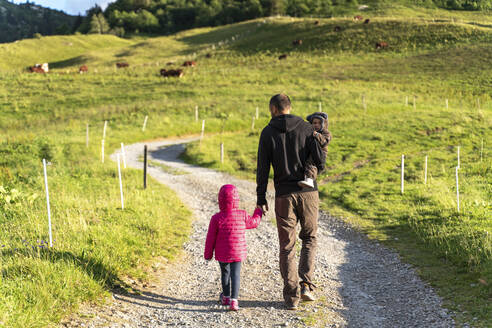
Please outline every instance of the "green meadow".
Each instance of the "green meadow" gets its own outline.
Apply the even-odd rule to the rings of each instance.
[[[303,117],[321,107],[328,114],[333,140],[328,152],[327,169],[319,178],[322,207],[399,252],[443,297],[446,307],[456,312],[458,325],[467,322],[477,327],[490,327],[492,307],[492,164],[492,20],[488,14],[411,8],[375,9],[367,26],[348,18],[315,19],[267,18],[221,27],[196,29],[165,37],[136,37],[124,40],[113,36],[80,35],[47,37],[0,45],[0,225],[0,301],[0,325],[11,327],[43,327],[58,322],[84,302],[103,303],[111,289],[129,289],[128,278],[144,281],[151,276],[153,265],[163,258],[174,259],[191,228],[191,214],[168,188],[151,181],[147,190],[141,188],[141,172],[127,168],[123,173],[126,209],[120,210],[116,165],[108,158],[121,144],[153,139],[198,134],[205,118],[206,136],[201,144],[191,144],[183,156],[188,161],[250,179],[255,177],[257,143],[260,131],[269,122],[268,101],[273,94],[287,92],[293,103],[293,113]],[[42,159],[47,158],[53,221],[54,248],[45,247],[48,235]],[[197,60],[197,67],[185,69],[182,79],[160,78],[159,68],[177,68],[186,60]],[[460,149],[460,212],[456,207],[455,171],[458,145]],[[45,75],[26,73],[26,66],[49,61],[51,72]],[[100,157],[104,120],[108,121],[105,164]],[[401,154],[405,154],[405,191],[400,194]],[[375,42],[388,41],[389,49],[375,50]],[[129,62],[129,69],[115,69],[115,62]],[[423,184],[425,156],[428,160],[427,184]],[[225,163],[220,162],[220,142],[225,146]],[[79,65],[87,64],[90,73],[78,74]],[[293,39],[303,39],[302,47],[292,47]],[[145,132],[141,131],[145,116],[149,117]],[[86,124],[89,128],[89,147],[86,147]],[[287,60],[278,61],[280,54],[288,54]],[[260,113],[252,126],[256,106]],[[199,120],[195,122],[195,105],[199,111]]]

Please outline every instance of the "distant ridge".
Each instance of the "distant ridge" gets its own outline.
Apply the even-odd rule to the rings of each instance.
[[[0,43],[10,42],[21,39],[33,37],[35,33],[40,33],[41,35],[70,34],[74,32],[74,28],[80,24],[81,17],[69,15],[61,11],[46,8],[31,2],[27,2],[22,4],[15,4],[11,3],[6,0],[0,0]]]

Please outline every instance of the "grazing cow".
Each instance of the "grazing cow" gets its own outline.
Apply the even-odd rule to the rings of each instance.
[[[278,59],[281,60],[286,59],[287,58],[287,54],[283,54],[279,56]]]
[[[80,74],[85,73],[89,72],[88,71],[88,67],[85,65],[84,65],[79,68],[79,72]]]
[[[339,26],[335,26],[334,31],[336,32],[340,32],[341,31],[341,27]]]
[[[194,61],[185,61],[182,66],[185,67],[194,67],[196,66],[196,62]]]
[[[317,19],[314,23],[314,25],[319,25],[320,23]]]
[[[389,47],[387,46],[389,46],[387,42],[377,42],[376,45],[376,49],[385,49]]]
[[[214,56],[210,53],[207,53],[206,56],[206,58],[211,58]]]
[[[37,64],[34,66],[29,67],[29,71],[32,73],[39,73],[44,74],[45,72],[39,64]]]
[[[178,77],[178,78],[182,77],[184,73],[182,69],[171,69],[169,70],[163,69],[160,70],[160,75],[164,77]]]
[[[369,24],[370,23],[370,19],[366,19],[364,22],[364,24]]]
[[[355,15],[353,19],[357,21],[362,21],[363,19],[364,18],[360,15]]]
[[[293,46],[298,46],[302,45],[302,40],[300,39],[296,39],[298,40],[294,40],[292,43]]]
[[[48,73],[49,71],[49,67],[48,63],[43,63],[41,66],[41,67],[45,73]]]
[[[120,63],[116,63],[117,68],[124,68],[129,67],[129,63],[125,62],[118,62]]]

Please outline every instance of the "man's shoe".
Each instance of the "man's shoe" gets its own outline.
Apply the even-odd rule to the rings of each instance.
[[[301,283],[301,300],[304,301],[315,301],[316,299],[308,283]]]
[[[314,188],[314,184],[313,179],[309,178],[305,178],[305,180],[299,181],[298,184],[300,187],[305,188]]]

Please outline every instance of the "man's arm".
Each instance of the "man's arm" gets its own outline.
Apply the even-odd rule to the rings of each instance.
[[[260,137],[258,149],[257,160],[257,169],[256,173],[257,189],[257,205],[267,205],[266,194],[269,175],[271,162],[271,148],[266,136],[265,135],[265,130],[263,130]]]

